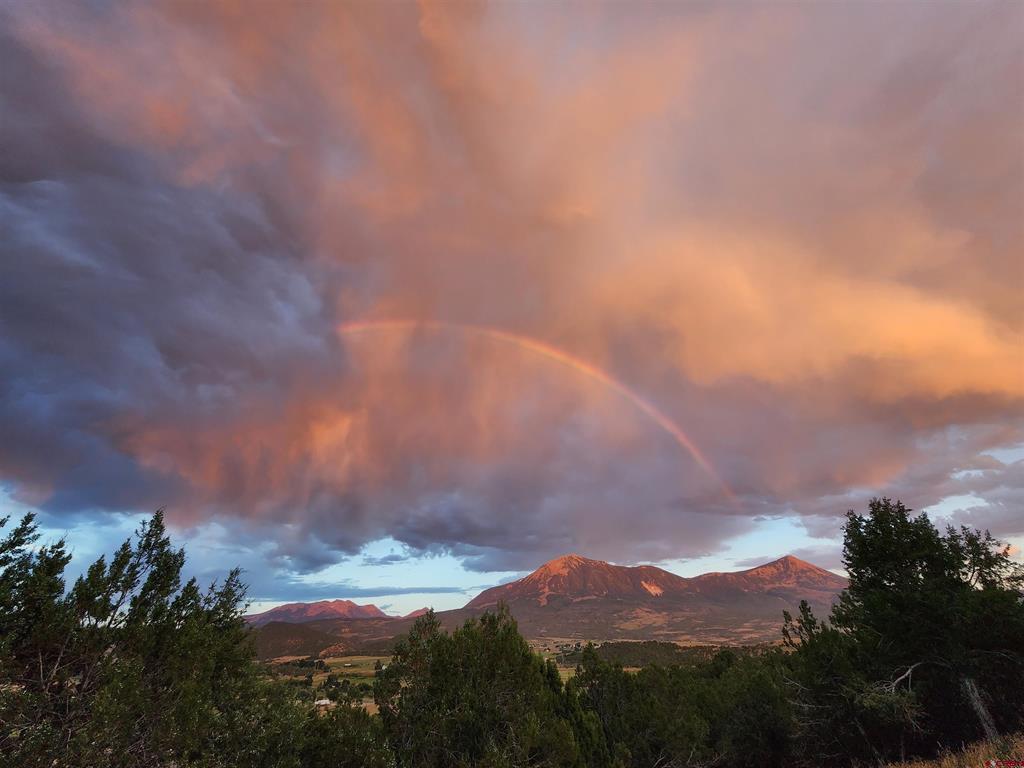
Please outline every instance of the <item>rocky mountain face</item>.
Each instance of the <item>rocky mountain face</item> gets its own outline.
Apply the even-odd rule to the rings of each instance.
[[[777,596],[798,601],[804,599],[811,603],[829,603],[836,594],[847,586],[847,579],[791,555],[745,571],[718,573],[708,573],[687,580],[691,590],[707,595],[724,598],[736,593],[759,593]]]
[[[727,573],[708,573],[687,579],[654,566],[620,566],[574,554],[556,558],[522,579],[485,590],[461,609],[439,612],[436,616],[449,631],[473,616],[503,603],[508,606],[525,637],[542,646],[581,641],[636,640],[659,640],[685,644],[741,644],[779,641],[783,610],[795,612],[801,600],[807,600],[818,615],[826,615],[839,592],[846,587],[846,579],[790,555],[752,569]],[[407,632],[419,610],[405,617],[389,617],[374,606],[355,606],[347,600],[283,606],[251,618],[256,626],[271,622],[276,635],[288,634],[284,622],[303,623],[336,641],[325,645],[337,653],[386,652],[394,637]],[[361,611],[358,615],[323,607],[345,604]]]
[[[304,623],[328,619],[351,619],[388,618],[388,616],[375,605],[358,605],[350,600],[340,600],[321,601],[309,603],[292,603],[279,606],[264,612],[246,616],[246,621],[252,626],[261,626],[271,622]]]
[[[845,579],[791,555],[752,569],[729,573],[709,573],[687,579],[654,566],[619,566],[570,554],[551,561],[523,579],[484,591],[463,609],[478,612],[503,602],[508,605],[524,634],[533,639],[572,640],[665,640],[684,643],[736,643],[769,642],[779,639],[783,610],[795,612],[801,600],[807,600],[818,615],[827,615],[835,598],[847,583]]]
[[[573,554],[552,560],[522,579],[486,590],[471,601],[466,608],[482,608],[504,602],[511,606],[527,601],[543,608],[553,601],[557,603],[599,600],[634,600],[649,603],[702,600],[727,601],[746,595],[770,595],[795,601],[826,602],[846,586],[846,580],[828,571],[794,557],[790,556],[747,570],[727,573],[709,573],[691,578],[682,577],[653,566],[619,566]]]
[[[685,588],[687,580],[662,569],[651,566],[623,567],[570,554],[548,562],[523,579],[486,590],[467,604],[466,608],[479,608],[494,605],[501,601],[511,604],[524,600],[536,601],[540,606],[546,606],[552,597],[580,600],[599,598],[624,598],[637,597],[646,598],[677,593]]]

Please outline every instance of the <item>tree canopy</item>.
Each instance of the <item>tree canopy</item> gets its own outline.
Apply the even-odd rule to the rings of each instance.
[[[38,531],[33,516],[29,514],[0,541],[0,752],[4,765],[63,767],[236,766],[375,765],[364,758],[371,752],[346,748],[373,734],[371,718],[358,706],[341,707],[322,721],[261,677],[243,619],[244,589],[238,570],[230,571],[222,582],[203,588],[194,580],[181,583],[185,552],[172,547],[159,511],[108,559],[100,558],[68,589],[63,576],[70,559],[64,540],[37,547]],[[312,760],[315,755],[336,755],[340,750],[349,753],[349,762]]]
[[[939,532],[926,515],[913,515],[901,502],[873,500],[865,514],[848,513],[844,531],[844,559],[851,580],[827,618],[817,618],[805,602],[795,616],[785,613],[778,647],[659,655],[638,671],[601,658],[592,646],[585,647],[568,682],[554,663],[533,652],[506,607],[475,617],[448,633],[433,612],[419,618],[375,673],[372,692],[379,714],[370,714],[361,701],[370,688],[339,680],[319,657],[291,662],[306,674],[299,685],[283,683],[258,664],[244,619],[245,589],[238,570],[205,587],[182,577],[186,553],[172,546],[159,511],[109,557],[97,560],[70,587],[64,579],[70,557],[64,541],[41,544],[33,516],[27,516],[0,538],[0,766],[123,768],[252,766],[256,768],[459,768],[463,766],[579,768],[759,767],[881,764],[888,760],[925,756],[1024,726],[1024,575],[1005,547],[986,533],[963,528]],[[331,700],[327,712],[313,707],[314,696]]]
[[[849,512],[844,531],[844,562],[851,581],[825,623],[818,620],[804,603],[797,618],[786,615],[783,633],[788,646],[794,650],[792,683],[802,716],[799,720],[807,743],[824,744],[836,754],[876,759],[929,752],[936,744],[951,747],[1020,727],[1024,701],[1024,573],[1010,558],[1009,549],[986,532],[950,527],[942,534],[924,513],[914,516],[900,501],[878,499],[871,501],[867,516]]]

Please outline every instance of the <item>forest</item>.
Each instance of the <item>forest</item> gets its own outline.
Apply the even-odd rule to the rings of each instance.
[[[389,664],[379,664],[372,683],[376,715],[363,708],[358,692],[328,680],[316,695],[331,698],[334,707],[318,711],[294,688],[263,673],[243,618],[246,602],[242,574],[236,570],[208,587],[182,577],[187,555],[172,544],[159,511],[108,558],[100,558],[70,585],[65,576],[71,557],[66,541],[42,542],[34,517],[2,521],[0,544],[0,765],[24,768],[146,768],[151,766],[305,768],[458,766],[639,768],[826,765],[872,766],[940,754],[986,738],[996,743],[1024,728],[1024,572],[1006,546],[986,533],[965,528],[939,530],[924,513],[915,515],[899,501],[875,499],[863,513],[848,512],[844,530],[844,562],[851,581],[828,616],[815,616],[807,605],[780,617],[779,644],[749,653],[727,648],[675,654],[649,648],[641,670],[625,669],[615,654],[586,647],[575,658],[576,672],[564,682],[554,663],[534,653],[503,606],[447,633],[429,612],[396,644]]]

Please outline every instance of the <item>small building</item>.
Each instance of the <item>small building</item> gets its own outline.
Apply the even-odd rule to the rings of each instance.
[[[329,699],[323,698],[325,699],[319,699],[314,702],[314,707],[317,714],[323,714],[331,710],[335,707],[335,703]]]

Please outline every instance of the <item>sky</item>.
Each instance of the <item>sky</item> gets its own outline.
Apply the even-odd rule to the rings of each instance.
[[[227,2],[0,2],[0,516],[35,512],[47,536],[66,536],[80,571],[160,506],[194,573],[206,581],[242,565],[255,606],[341,596],[403,612],[426,605],[447,609],[568,551],[624,564],[657,563],[683,575],[748,567],[789,553],[839,569],[843,515],[877,495],[898,498],[940,522],[986,528],[1019,548],[1024,541],[1024,11],[1022,3],[699,3]]]

